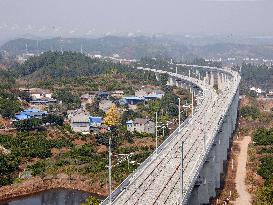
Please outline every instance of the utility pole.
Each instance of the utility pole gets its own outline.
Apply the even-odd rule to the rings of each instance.
[[[111,163],[111,154],[112,156],[111,149],[111,136],[110,134],[109,141],[109,164],[108,168],[109,172],[109,205],[113,204],[111,203],[112,199],[111,194],[112,190],[112,186],[111,171],[112,166]]]
[[[156,111],[155,115],[156,113],[156,123],[155,127],[156,141],[156,155],[158,152],[158,131],[157,133],[158,129],[157,131],[158,124],[157,120],[158,121],[157,117],[158,119],[158,114]]]
[[[165,136],[165,125],[162,127],[163,131],[163,140]]]
[[[194,90],[192,90],[192,117],[194,113]]]
[[[179,127],[178,131],[179,130],[180,133],[181,118],[181,100],[182,99],[178,98],[178,113],[179,111],[178,115]]]
[[[204,145],[204,156],[206,153],[206,129],[204,129],[204,137],[203,141]],[[205,111],[204,118],[204,125],[202,126],[206,125],[206,117],[207,115]]]
[[[183,163],[184,153],[183,155],[184,149],[184,141],[182,141],[181,150],[181,203],[183,199],[183,187],[184,189],[183,185],[184,181],[183,183],[184,167]]]
[[[128,170],[129,172],[130,164],[130,158],[129,160],[130,154],[127,155],[128,165]]]

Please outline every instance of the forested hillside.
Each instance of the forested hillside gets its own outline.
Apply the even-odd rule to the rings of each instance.
[[[266,91],[268,89],[272,89],[273,87],[273,69],[271,66],[263,65],[265,64],[258,65],[250,64],[243,63],[241,67],[241,75],[242,77],[241,86],[240,88],[243,94],[244,93],[249,92],[249,88],[253,86],[260,88]],[[240,67],[235,68],[239,71]]]
[[[80,53],[70,52],[53,52],[49,51],[39,56],[31,58],[21,65],[16,66],[12,68],[12,71],[21,77],[34,81],[47,80],[57,80],[66,78],[70,78],[82,76],[89,76],[101,74],[115,67],[121,70],[126,69],[126,66],[114,64],[110,62],[103,61],[96,59],[92,59]]]

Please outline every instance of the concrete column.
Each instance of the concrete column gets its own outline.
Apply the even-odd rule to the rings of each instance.
[[[207,70],[206,73],[206,81],[205,81],[208,85],[209,83],[209,75]]]
[[[214,76],[212,71],[211,73],[210,84],[213,88],[214,84]]]
[[[225,157],[221,156],[221,155],[223,148],[220,137],[221,137],[221,133],[218,133],[215,139],[215,173],[215,184],[216,188],[220,188],[221,177],[221,173],[223,173],[223,158]]]
[[[221,83],[223,90],[225,86],[224,77],[224,73],[221,73],[221,78],[220,76],[221,80]]]
[[[209,198],[217,196],[216,195],[216,190],[215,192],[216,185],[215,187],[216,181],[216,177],[215,160],[215,146],[214,144],[211,148],[209,155],[208,169],[207,178],[208,188],[208,192]]]
[[[226,160],[227,160],[227,149],[229,146],[229,136],[228,125],[228,121],[226,118],[223,122],[222,129],[221,127],[222,136],[220,144],[221,142],[222,144],[222,156],[223,158],[221,159]]]
[[[179,86],[179,81],[175,81],[175,84],[178,88]]]
[[[155,73],[156,77],[156,80],[159,81],[160,81],[160,74],[159,73]]]
[[[220,76],[219,71],[217,74],[217,79],[218,89],[221,90],[222,90],[222,88]]]
[[[187,203],[187,204],[192,205],[200,205],[199,200],[199,186],[198,182],[197,182],[193,189],[191,193],[191,195]]]
[[[172,77],[170,77],[169,80],[169,85],[171,86],[175,85],[175,79]]]
[[[208,173],[210,170],[208,165],[209,163],[207,160],[204,164],[202,169],[200,173],[200,177],[202,181],[202,184],[201,182],[198,190],[198,198],[199,204],[209,204],[209,200],[210,196],[209,198],[208,186],[207,177],[208,177]]]

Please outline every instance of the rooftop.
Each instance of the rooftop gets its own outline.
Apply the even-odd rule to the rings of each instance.
[[[134,120],[134,124],[145,124],[149,122],[150,120],[149,119],[141,118],[137,118]]]

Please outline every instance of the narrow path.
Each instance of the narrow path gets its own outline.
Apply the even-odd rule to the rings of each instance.
[[[251,137],[247,136],[245,136],[242,141],[238,141],[239,146],[240,148],[240,152],[238,158],[238,164],[235,181],[236,183],[236,189],[239,195],[235,202],[236,205],[250,205],[251,203],[251,195],[248,193],[246,183],[245,185],[246,173],[246,167],[247,159],[248,153],[247,155],[248,147],[248,146],[251,141]]]

